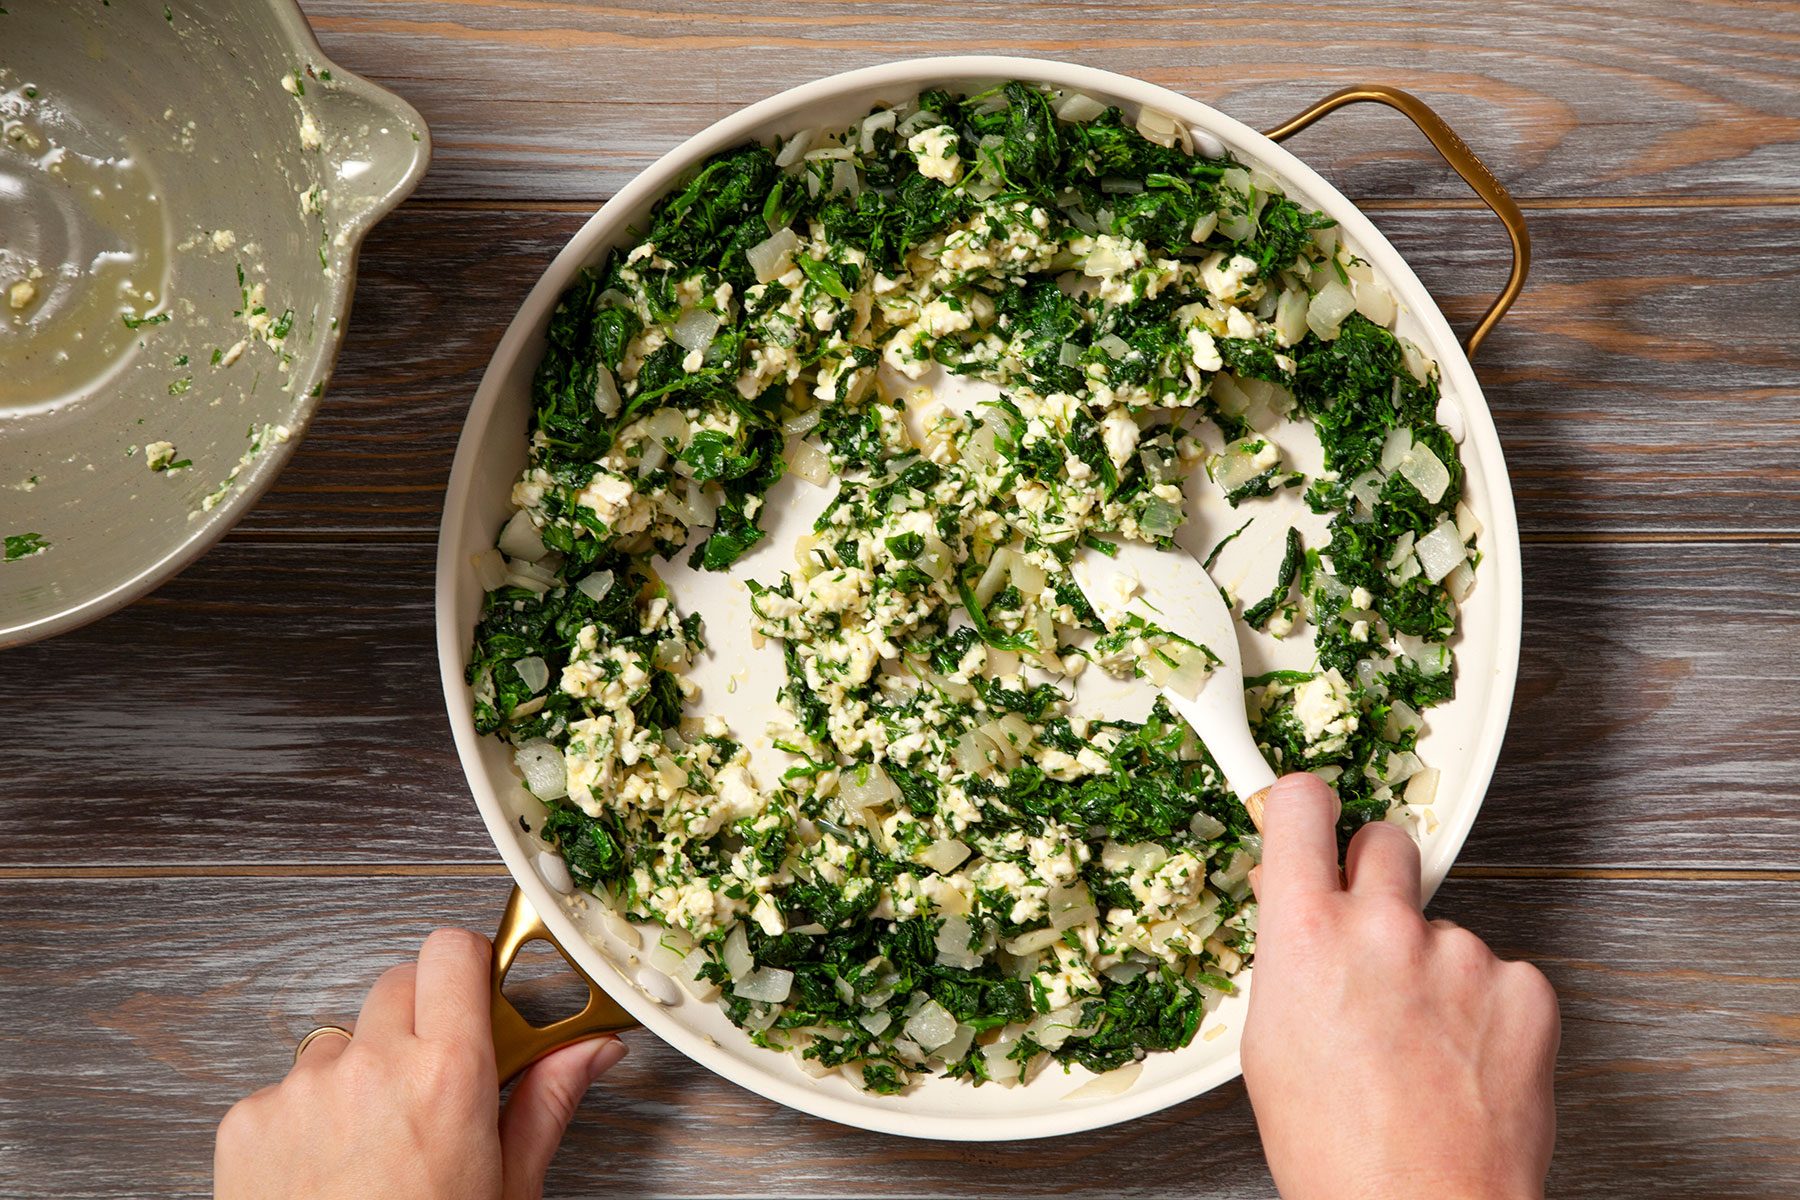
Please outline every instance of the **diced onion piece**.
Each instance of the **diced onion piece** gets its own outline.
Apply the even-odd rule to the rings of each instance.
[[[832,465],[828,454],[809,440],[797,437],[789,440],[783,452],[790,472],[810,484],[822,487],[829,483],[832,476]]]
[[[1435,800],[1441,772],[1436,768],[1426,767],[1411,776],[1404,794],[1404,800],[1407,804],[1430,805]]]
[[[866,155],[875,153],[875,134],[881,130],[895,128],[897,116],[893,109],[887,109],[869,116],[862,123],[860,133],[860,150]]]
[[[853,200],[859,196],[861,189],[858,173],[853,163],[847,160],[839,160],[833,166],[832,193],[847,193]]]
[[[1400,338],[1399,342],[1402,352],[1402,361],[1408,372],[1421,384],[1427,382],[1434,365],[1417,345],[1408,339]]]
[[[714,527],[719,500],[711,489],[702,485],[689,483],[686,499],[689,516],[688,525],[692,528],[709,528]]]
[[[498,549],[510,558],[534,563],[549,553],[527,510],[517,510],[502,531],[497,541]]]
[[[925,574],[936,582],[946,579],[954,568],[954,556],[943,542],[932,535],[925,535],[922,551],[914,561]]]
[[[1382,734],[1384,740],[1391,742],[1397,741],[1405,732],[1422,728],[1423,719],[1419,713],[1403,700],[1396,699],[1391,703]]]
[[[1243,209],[1221,207],[1217,230],[1235,243],[1245,241],[1254,234],[1256,227],[1255,219],[1250,209],[1252,188],[1248,171],[1240,167],[1231,167],[1222,172],[1218,186],[1219,191],[1229,191],[1237,193],[1243,198]]]
[[[711,345],[721,325],[720,315],[716,311],[701,309],[691,309],[683,313],[670,333],[672,339],[690,352],[698,351],[703,352]]]
[[[1060,931],[1098,918],[1098,910],[1085,883],[1078,882],[1068,887],[1052,887],[1047,894],[1046,901],[1051,927]]]
[[[1457,533],[1453,523],[1446,519],[1417,543],[1416,551],[1424,574],[1434,584],[1440,582],[1459,564],[1466,560],[1466,549]]]
[[[1353,291],[1356,310],[1372,322],[1385,328],[1391,325],[1397,313],[1397,305],[1390,291],[1383,285],[1371,279],[1356,281]]]
[[[1392,473],[1398,468],[1414,444],[1412,433],[1409,428],[1402,426],[1389,431],[1384,441],[1379,462],[1382,471]]]
[[[1108,106],[1095,98],[1079,93],[1074,93],[1063,100],[1054,111],[1059,120],[1070,123],[1086,123],[1105,113]]]
[[[506,564],[510,576],[546,586],[554,586],[558,581],[554,570],[543,562],[533,562],[521,559],[513,559]]]
[[[1115,360],[1121,360],[1127,357],[1132,351],[1130,344],[1116,334],[1108,333],[1096,340],[1093,344],[1103,351],[1111,358]]]
[[[1217,407],[1228,416],[1241,418],[1250,406],[1250,397],[1243,389],[1237,376],[1230,373],[1219,373],[1213,377],[1210,390],[1210,394]]]
[[[824,411],[823,406],[818,406],[787,418],[782,424],[783,433],[790,436],[803,435],[808,432],[820,422]]]
[[[879,763],[872,763],[845,770],[840,777],[838,789],[839,798],[850,808],[864,809],[889,803],[901,796],[899,789]]]
[[[1196,836],[1203,839],[1211,839],[1219,837],[1227,831],[1227,826],[1204,811],[1197,811],[1190,820],[1190,830]]]
[[[1177,506],[1160,497],[1152,497],[1146,503],[1139,520],[1140,531],[1153,538],[1172,537],[1182,520],[1182,512]]]
[[[935,935],[938,965],[961,969],[972,969],[980,965],[981,956],[972,950],[969,945],[972,935],[972,927],[966,916],[952,914],[946,917]]]
[[[935,1000],[928,1000],[907,1021],[903,1028],[906,1035],[922,1049],[929,1052],[944,1046],[956,1036],[958,1023],[953,1015]]]
[[[1091,1079],[1066,1094],[1064,1100],[1100,1099],[1117,1096],[1128,1090],[1137,1080],[1141,1074],[1143,1065],[1141,1061],[1133,1061]]]
[[[1020,552],[1013,557],[1010,572],[1011,583],[1018,588],[1021,593],[1029,597],[1041,594],[1047,582],[1047,576],[1043,569]]]
[[[1372,470],[1362,474],[1353,480],[1348,490],[1364,509],[1372,512],[1378,502],[1383,478],[1377,471]]]
[[[742,980],[751,973],[755,965],[748,946],[747,937],[743,925],[734,925],[722,946],[722,959],[730,977],[734,982]]]
[[[685,448],[690,440],[692,432],[688,419],[676,408],[664,407],[657,410],[645,419],[643,432],[650,441],[660,446],[673,441],[677,450]]]
[[[550,589],[550,585],[532,577],[516,573],[509,573],[504,582],[509,585],[541,595],[547,593]]]
[[[798,132],[786,143],[776,157],[776,166],[783,168],[791,166],[800,161],[812,144],[819,132],[815,129],[806,129]]]
[[[1212,669],[1212,664],[1204,650],[1177,642],[1160,648],[1145,658],[1142,663],[1145,675],[1159,687],[1171,690],[1189,699],[1198,695]]]
[[[1471,508],[1463,501],[1458,501],[1454,514],[1458,535],[1466,542],[1480,533],[1483,526]]]
[[[514,661],[512,665],[515,671],[533,694],[542,691],[549,681],[549,672],[548,665],[542,657],[537,655],[529,655]]]
[[[976,1031],[972,1025],[959,1023],[955,1034],[950,1041],[936,1050],[936,1055],[946,1063],[953,1063],[961,1060],[968,1052],[973,1043]]]
[[[1250,854],[1240,850],[1233,853],[1226,866],[1210,873],[1209,880],[1218,890],[1234,896],[1241,895],[1240,889],[1247,889],[1247,882],[1249,871],[1255,864]]]
[[[1135,960],[1127,960],[1105,968],[1100,972],[1108,979],[1118,983],[1127,983],[1142,976],[1148,970],[1148,964]]]
[[[1062,936],[1062,930],[1047,928],[1031,930],[1003,943],[1003,947],[1007,952],[1017,956],[1033,954],[1043,950],[1058,942]]]
[[[1219,217],[1217,211],[1211,211],[1202,215],[1195,223],[1189,234],[1191,243],[1202,243],[1217,229]]]
[[[958,839],[950,838],[935,841],[918,854],[918,861],[943,875],[949,873],[968,858],[971,852],[970,848]]]
[[[794,976],[793,971],[772,967],[760,967],[750,972],[742,978],[734,981],[733,994],[742,998],[769,1004],[779,1004],[787,1000],[791,993]]]
[[[1283,291],[1277,303],[1274,324],[1278,341],[1284,346],[1293,346],[1305,337],[1308,328],[1307,315],[1311,300],[1304,291],[1297,289]]]
[[[972,592],[978,603],[985,607],[1004,587],[1009,576],[1014,556],[1013,549],[1003,547],[995,551]]]
[[[792,255],[800,246],[800,238],[790,227],[783,227],[764,240],[746,251],[745,257],[758,282],[767,283],[779,277],[792,267]]]
[[[1414,442],[1410,449],[1401,459],[1397,471],[1410,482],[1428,504],[1436,504],[1441,500],[1450,483],[1450,473],[1440,458],[1423,442]]]
[[[1416,774],[1423,768],[1423,764],[1416,754],[1409,751],[1391,753],[1387,755],[1383,777],[1391,786],[1404,782]]]
[[[484,591],[492,591],[504,585],[507,575],[505,559],[498,549],[489,549],[478,555],[472,556],[471,562],[476,572],[477,579]]]
[[[617,912],[609,908],[601,907],[598,913],[598,921],[607,934],[621,945],[631,950],[637,950],[641,944],[641,935],[633,925]]]
[[[568,796],[566,770],[562,753],[549,739],[537,738],[526,742],[515,750],[514,760],[523,777],[527,787],[538,799],[548,801]]]
[[[594,396],[593,400],[596,409],[602,417],[610,418],[616,416],[620,410],[622,402],[615,380],[610,370],[603,364],[597,364]]]
[[[588,574],[576,583],[576,589],[596,602],[602,601],[614,586],[615,576],[611,570],[602,569]]]
[[[1081,1009],[1080,1005],[1071,1005],[1036,1017],[1026,1027],[1026,1036],[1031,1037],[1047,1050],[1057,1050],[1078,1031]]]
[[[1175,117],[1155,109],[1146,107],[1140,110],[1137,122],[1137,131],[1147,140],[1165,147],[1174,148],[1182,139],[1182,126]]]
[[[777,1005],[766,1004],[758,1007],[753,1007],[742,1023],[743,1027],[754,1032],[761,1032],[773,1026],[781,1011]]]
[[[1258,450],[1253,448],[1265,440],[1259,437],[1249,437],[1228,444],[1221,453],[1212,460],[1213,478],[1223,491],[1230,493],[1262,474],[1264,468],[1258,467],[1255,461]]]
[[[1443,582],[1446,590],[1455,601],[1463,603],[1472,592],[1475,584],[1474,569],[1468,560],[1460,563],[1447,574]]]
[[[651,967],[675,978],[685,978],[697,967],[704,964],[707,956],[695,953],[691,945],[684,945],[672,936],[675,930],[665,929],[659,931],[657,939],[648,950],[647,961]]]
[[[1337,337],[1343,321],[1355,308],[1355,301],[1349,289],[1336,279],[1331,279],[1313,295],[1308,306],[1306,318],[1308,327],[1323,340],[1333,340]]]
[[[1415,540],[1414,535],[1411,531],[1407,531],[1397,539],[1394,550],[1385,564],[1389,570],[1398,569],[1413,553]]]
[[[990,768],[990,762],[983,748],[986,742],[971,731],[963,734],[953,749],[953,758],[959,771],[967,774],[984,775]]]

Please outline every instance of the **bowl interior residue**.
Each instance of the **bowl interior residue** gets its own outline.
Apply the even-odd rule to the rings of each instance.
[[[185,565],[228,528],[275,476],[318,402],[347,322],[356,251],[366,230],[412,188],[429,158],[428,134],[410,106],[326,60],[291,0],[173,0],[163,4],[22,4],[0,18],[0,527],[12,558],[0,563],[0,646],[58,633],[125,603]]]

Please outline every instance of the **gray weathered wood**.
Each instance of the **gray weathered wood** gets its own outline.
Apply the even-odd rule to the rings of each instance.
[[[1536,196],[1741,194],[1793,191],[1800,176],[1800,94],[1793,88],[1800,17],[1790,5],[1686,4],[1671,0],[1625,5],[1396,5],[1258,0],[1224,9],[1098,0],[1023,4],[986,0],[950,4],[909,2],[580,4],[571,0],[361,3],[356,0],[306,0],[306,8],[329,54],[399,91],[419,107],[434,130],[437,162],[424,185],[425,195],[524,199],[605,197],[673,145],[749,102],[834,72],[923,55],[996,53],[1068,59],[1141,77],[1207,101],[1256,127],[1269,127],[1345,83],[1381,82],[1411,88],[1436,106],[1519,194]],[[1462,197],[1466,191],[1400,116],[1363,111],[1341,115],[1294,144],[1355,196]]]
[[[434,125],[438,159],[420,194],[370,240],[347,349],[325,406],[281,484],[222,547],[157,594],[91,630],[0,657],[0,911],[0,1196],[206,1195],[212,1126],[229,1103],[282,1071],[294,1037],[319,1020],[349,1016],[366,985],[437,923],[492,928],[506,887],[460,778],[441,711],[431,633],[430,549],[455,436],[480,372],[519,300],[593,206],[676,142],[743,104],[797,82],[901,56],[997,51],[1074,59],[1150,78],[1265,126],[1345,82],[1395,82],[1437,105],[1529,205],[1538,256],[1530,290],[1484,351],[1479,369],[1506,446],[1527,540],[1525,653],[1510,737],[1483,815],[1435,910],[1545,967],[1562,992],[1561,1135],[1552,1195],[1793,1197],[1800,1180],[1800,785],[1795,782],[1800,646],[1800,342],[1789,314],[1800,263],[1800,10],[1792,3],[1426,5],[1254,0],[1223,10],[1095,0],[854,0],[776,5],[735,0],[303,0],[330,54],[408,96]],[[584,1108],[553,1172],[549,1195],[1271,1195],[1240,1086],[1120,1129],[1065,1140],[986,1148],[897,1141],[840,1129],[759,1101],[638,1034],[632,1056]],[[1399,116],[1362,107],[1298,136],[1291,148],[1368,207],[1455,321],[1472,320],[1505,272],[1501,232]]]
[[[1513,473],[1522,527],[1530,534],[1756,531],[1800,533],[1800,345],[1782,298],[1800,286],[1800,206],[1774,208],[1547,211],[1532,213],[1538,267],[1520,304],[1483,348],[1478,367]],[[334,382],[300,452],[241,529],[287,535],[433,536],[456,437],[482,371],[518,303],[583,219],[579,214],[409,206],[376,231],[368,246],[347,345]],[[1375,216],[1457,325],[1468,328],[1506,274],[1507,245],[1499,225],[1483,211],[1389,211]]]
[[[108,1197],[204,1194],[213,1125],[232,1101],[283,1073],[294,1041],[310,1025],[352,1016],[366,986],[438,923],[491,929],[506,891],[501,879],[233,880],[190,878],[86,883],[0,881],[0,1006],[15,1019],[0,1034],[0,1190],[11,1196]],[[1433,909],[1485,935],[1503,955],[1531,954],[1560,988],[1565,1025],[1558,1084],[1562,1134],[1551,1189],[1557,1197],[1792,1196],[1800,1186],[1800,1032],[1791,1016],[1800,1005],[1800,893],[1791,885],[1672,882],[1510,882],[1467,879],[1450,884]],[[1122,1127],[1046,1142],[971,1147],[883,1138],[803,1117],[725,1083],[639,1032],[627,1059],[586,1102],[553,1170],[549,1196],[1121,1195],[1265,1197],[1271,1193],[1240,1084]]]
[[[0,678],[0,717],[15,748],[0,810],[0,864],[46,868],[196,863],[309,864],[494,861],[494,852],[468,798],[442,711],[431,629],[431,552],[428,546],[258,545],[233,539],[149,599],[91,629],[7,654]],[[1773,545],[1530,545],[1525,558],[1526,623],[1518,703],[1492,791],[1462,861],[1472,866],[1800,868],[1800,786],[1792,772],[1800,699],[1790,682],[1800,650],[1800,543]],[[42,703],[42,687],[50,680],[81,680],[81,702]]]

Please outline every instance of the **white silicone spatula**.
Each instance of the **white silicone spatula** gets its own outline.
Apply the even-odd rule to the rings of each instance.
[[[1174,685],[1161,690],[1170,707],[1187,721],[1208,750],[1260,829],[1264,794],[1276,778],[1250,732],[1244,702],[1243,670],[1235,622],[1222,594],[1201,563],[1183,549],[1160,550],[1144,543],[1120,542],[1114,557],[1084,546],[1070,566],[1075,580],[1092,606],[1109,624],[1131,613],[1175,635],[1202,646],[1217,660],[1191,699]],[[1130,601],[1121,605],[1120,596],[1130,592]]]
[[[1116,557],[1084,546],[1071,562],[1076,581],[1099,614],[1116,611],[1114,580],[1125,575],[1135,584],[1132,606],[1159,627],[1207,648],[1218,661],[1192,699],[1171,687],[1161,689],[1171,707],[1193,727],[1260,830],[1264,792],[1277,778],[1261,754],[1250,731],[1243,701],[1243,670],[1235,622],[1221,592],[1201,563],[1180,547],[1163,551],[1142,543],[1118,543]],[[930,386],[935,401],[960,414],[969,415],[1001,394],[991,383],[952,374],[937,368],[920,381]],[[883,378],[892,391],[904,392],[911,382],[892,376],[885,366]]]

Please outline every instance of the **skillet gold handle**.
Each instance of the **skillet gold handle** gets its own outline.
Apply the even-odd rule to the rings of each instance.
[[[1304,129],[1322,117],[1342,107],[1359,102],[1377,102],[1398,110],[1416,125],[1448,163],[1501,220],[1513,245],[1512,273],[1502,291],[1466,339],[1465,348],[1471,360],[1488,333],[1508,311],[1522,290],[1530,267],[1530,238],[1522,211],[1506,189],[1466,143],[1436,112],[1411,93],[1383,85],[1360,85],[1342,88],[1264,135],[1278,142]]]
[[[540,1058],[563,1046],[636,1027],[639,1023],[587,976],[558,944],[519,888],[513,887],[494,940],[491,978],[492,1010],[491,1018],[498,1079],[503,1085]],[[521,948],[535,939],[552,945],[589,989],[589,1002],[581,1012],[546,1026],[533,1026],[503,993],[502,986]]]

